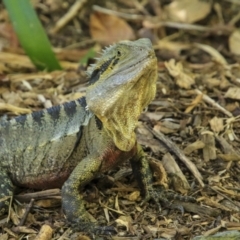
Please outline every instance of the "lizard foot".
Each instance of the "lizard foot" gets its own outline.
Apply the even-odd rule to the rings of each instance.
[[[161,206],[160,202],[166,207],[172,209],[176,209],[180,210],[181,213],[184,214],[184,207],[181,205],[177,204],[173,204],[171,203],[175,200],[178,200],[186,202],[196,202],[196,199],[192,197],[188,196],[183,196],[179,194],[172,192],[164,190],[166,189],[157,188],[159,189],[150,188],[144,198],[141,204],[142,205],[149,201],[149,200],[153,200],[157,206],[160,212],[161,210]]]
[[[171,200],[177,200],[185,202],[196,202],[196,199],[190,196],[185,196],[178,194],[174,192],[163,190],[165,191],[164,195],[167,196],[165,197]]]

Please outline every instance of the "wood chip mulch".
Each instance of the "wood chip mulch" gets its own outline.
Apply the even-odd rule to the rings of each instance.
[[[118,231],[117,235],[108,238],[117,239],[178,239],[205,239],[216,234],[221,234],[214,239],[240,239],[240,157],[240,5],[238,1],[230,0],[200,1],[202,0],[162,1],[149,0],[143,1],[93,1],[74,0],[69,1],[35,0],[33,4],[63,68],[63,71],[40,72],[34,66],[21,48],[3,5],[0,5],[0,115],[10,118],[20,114],[25,114],[84,96],[87,83],[85,71],[88,65],[94,61],[92,58],[80,63],[78,62],[92,50],[96,56],[104,46],[123,39],[137,39],[145,36],[152,40],[158,59],[159,75],[156,98],[141,116],[136,131],[139,143],[143,146],[147,154],[156,179],[156,184],[184,195],[193,197],[198,201],[194,203],[176,200],[171,203],[177,208],[169,209],[162,206],[161,212],[152,201],[142,206],[139,189],[132,175],[129,163],[125,163],[100,178],[90,183],[84,191],[88,211],[99,224],[114,225]],[[36,239],[40,240],[55,239],[89,239],[93,237],[72,230],[67,224],[61,209],[60,189],[37,191],[29,189],[19,189],[13,201],[9,214],[0,219],[0,239]],[[98,239],[107,239],[107,237],[94,236]],[[180,210],[177,206],[183,206],[184,212]],[[231,238],[223,234],[234,234]]]

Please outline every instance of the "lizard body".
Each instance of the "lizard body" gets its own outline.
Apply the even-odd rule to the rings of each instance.
[[[137,144],[134,130],[137,124],[138,118],[143,109],[155,98],[157,74],[157,60],[150,41],[146,38],[135,41],[123,41],[106,49],[97,63],[89,69],[89,85],[85,97],[77,100],[30,114],[17,117],[8,121],[4,120],[0,123],[0,197],[13,196],[14,185],[38,189],[43,189],[57,187],[62,187],[62,205],[68,221],[80,230],[85,230],[95,232],[102,230],[108,233],[112,231],[112,227],[102,228],[90,222],[88,214],[84,207],[83,197],[79,192],[86,184],[99,174],[126,160],[130,160],[134,172],[147,201],[151,198],[157,198],[152,188],[152,174],[142,148]],[[0,214],[7,210],[9,201],[1,201],[0,206]]]

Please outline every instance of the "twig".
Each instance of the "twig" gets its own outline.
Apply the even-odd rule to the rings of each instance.
[[[94,7],[92,7],[94,11],[96,11],[110,15],[118,16],[119,17],[129,20],[141,20],[146,19],[147,16],[134,14],[123,13],[108,9],[95,5],[92,6]]]
[[[31,199],[30,203],[27,205],[26,210],[22,218],[21,219],[20,224],[19,222],[18,226],[23,226],[30,211],[32,207],[35,200],[33,199]]]
[[[28,193],[19,195],[16,195],[15,198],[16,199],[20,201],[28,201],[33,198],[36,199],[54,198],[60,198],[60,189],[50,189],[48,190],[40,191],[32,193]]]
[[[214,188],[215,187],[207,186],[216,193],[220,195],[226,199],[230,202],[237,207],[238,207],[239,211],[240,210],[240,206],[236,204],[236,203],[232,201],[232,199],[228,197],[224,194]]]
[[[201,174],[200,173],[196,167],[181,151],[178,147],[165,136],[161,132],[157,132],[147,126],[145,127],[158,139],[168,148],[170,152],[172,152],[185,164],[195,177],[198,181],[201,186],[204,187],[204,183],[203,183]]]
[[[219,216],[220,213],[221,215],[221,211],[219,209],[206,207],[204,206],[200,206],[197,204],[196,203],[184,202],[178,200],[174,200],[173,203],[173,205],[179,205],[183,207],[187,212],[191,212],[197,214],[205,216],[207,215],[208,216],[215,217]]]
[[[71,20],[73,19],[82,7],[87,1],[88,0],[76,0],[74,4],[71,7],[67,13],[56,23],[55,27],[50,30],[51,34],[55,34],[62,28]]]
[[[212,99],[206,95],[201,92],[200,90],[196,89],[195,88],[195,92],[200,95],[200,94],[202,95],[202,99],[206,102],[214,107],[215,107],[229,117],[233,117],[232,113],[231,113],[227,110],[221,106]]]
[[[234,16],[233,17],[228,23],[228,25],[233,26],[240,20],[240,12],[239,12]]]
[[[67,230],[57,239],[60,240],[65,240],[69,238],[66,236],[70,235],[71,231],[72,231],[71,228],[67,228]]]
[[[11,196],[10,199],[9,207],[8,212],[7,222],[9,222],[11,211],[12,206],[13,196]]]
[[[211,27],[207,27],[199,25],[194,24],[182,23],[166,21],[163,21],[159,20],[158,22],[154,21],[146,21],[142,24],[145,24],[143,25],[149,28],[153,28],[168,27],[180,29],[191,30],[204,31],[211,31],[212,29]]]

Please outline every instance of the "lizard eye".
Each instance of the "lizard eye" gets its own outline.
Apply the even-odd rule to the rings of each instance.
[[[119,56],[121,56],[121,53],[118,49],[117,54]]]

